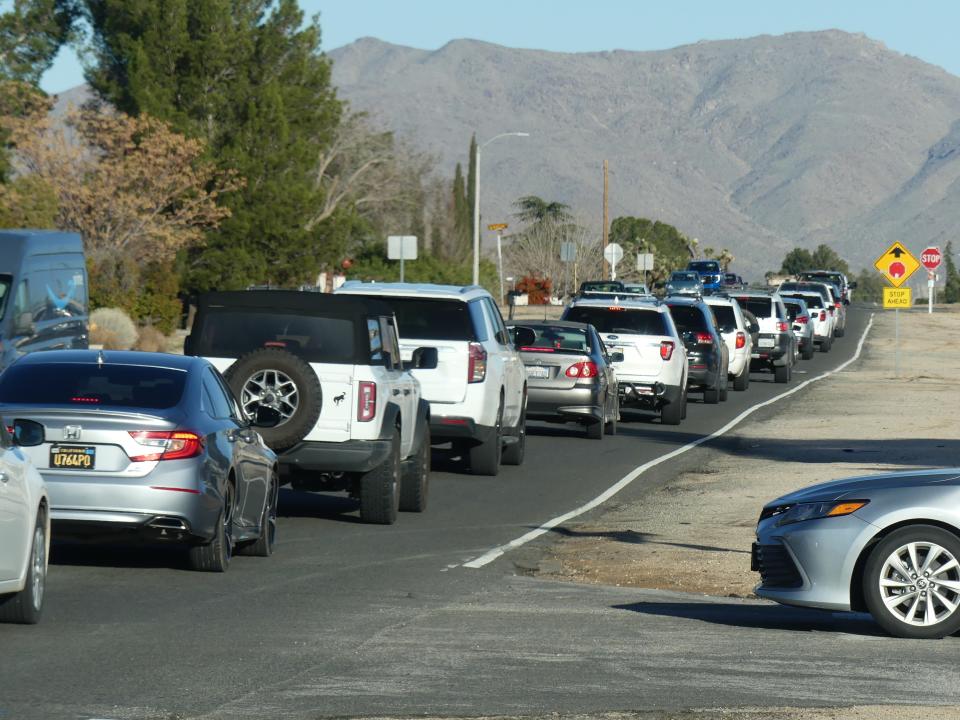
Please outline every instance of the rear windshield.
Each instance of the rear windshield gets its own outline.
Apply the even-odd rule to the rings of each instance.
[[[692,271],[688,272],[676,272],[672,273],[669,279],[669,282],[684,281],[693,281],[695,282],[700,280],[698,273]]]
[[[525,327],[533,331],[536,336],[535,341],[529,345],[520,347],[520,351],[527,351],[566,354],[590,354],[590,344],[587,333],[584,329],[550,325],[546,326],[526,325],[521,327]]]
[[[362,353],[357,352],[357,333],[354,319],[342,317],[327,317],[279,311],[246,309],[234,310],[224,308],[210,310],[202,320],[200,327],[191,338],[190,353],[201,356],[236,358],[257,349],[274,347],[287,350],[309,362],[324,363],[351,363],[369,359],[369,351],[366,347]],[[355,360],[359,355],[363,360]]]
[[[383,297],[382,300],[392,308],[396,316],[400,338],[404,340],[411,339],[449,341],[476,341],[477,337],[474,328],[474,321],[483,328],[483,321],[478,304],[476,308],[476,318],[472,317],[470,308],[467,303],[454,300],[442,300],[411,298]]]
[[[705,261],[701,262],[689,262],[687,269],[696,271],[702,273],[720,273],[720,265],[716,262]]]
[[[799,304],[785,300],[784,305],[787,312],[788,316],[791,321],[796,319],[798,315],[805,314],[801,312],[801,307]]]
[[[727,305],[710,305],[717,323],[718,329],[723,333],[731,332],[737,330],[736,316],[732,307]]]
[[[0,377],[0,403],[45,406],[102,407],[140,408],[154,410],[176,407],[182,398],[187,377],[187,371],[165,368],[122,365],[71,364],[51,363],[41,364],[12,365]]]
[[[818,295],[814,294],[807,295],[793,294],[791,295],[784,295],[783,298],[793,298],[803,300],[809,308],[823,308],[822,298]]]
[[[699,308],[686,305],[670,305],[670,311],[679,332],[692,331],[705,331],[709,330],[705,316]]]
[[[748,297],[737,297],[736,299],[742,307],[748,310],[759,318],[764,318],[769,317],[773,314],[772,309],[772,299],[768,297]]]
[[[824,272],[804,272],[799,275],[800,279],[805,280],[829,282],[838,286],[838,287],[842,285],[842,276],[840,273]]]
[[[591,324],[600,332],[662,336],[670,334],[662,314],[655,310],[639,309],[627,309],[616,305],[610,308],[581,306],[569,308],[564,315],[564,320]]]

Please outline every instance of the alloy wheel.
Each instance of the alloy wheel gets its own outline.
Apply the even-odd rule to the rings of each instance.
[[[299,406],[299,390],[293,379],[283,372],[275,369],[264,369],[256,372],[243,383],[240,400],[243,411],[251,418],[256,416],[256,411],[259,406],[268,406],[278,411],[281,419],[277,426],[282,425],[295,415]]]
[[[953,615],[960,606],[960,564],[951,552],[938,544],[927,541],[914,541],[900,546],[886,558],[880,572],[879,583],[880,596],[888,612],[900,622],[917,627],[928,627],[942,622]]]
[[[35,529],[33,540],[32,567],[33,565],[32,585],[32,596],[33,608],[38,613],[42,607],[45,588],[46,564],[46,545],[45,530],[41,523]]]

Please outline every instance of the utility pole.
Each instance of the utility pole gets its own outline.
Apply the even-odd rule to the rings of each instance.
[[[610,268],[605,256],[605,252],[608,245],[609,237],[608,204],[608,160],[603,159],[603,208],[602,217],[603,215],[602,243],[603,271],[602,276],[605,280],[609,276]]]

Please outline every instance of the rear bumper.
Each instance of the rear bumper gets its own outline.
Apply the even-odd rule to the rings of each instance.
[[[789,354],[791,343],[791,336],[784,334],[773,336],[775,344],[771,347],[759,347],[760,341],[758,339],[758,346],[754,347],[751,359],[753,365],[781,366],[789,363],[790,359]],[[765,335],[761,334],[760,339],[772,337],[770,335]]]
[[[675,402],[679,402],[683,395],[683,388],[658,382],[652,383],[619,382],[619,398],[621,407],[638,407],[653,410],[657,410],[664,406]]]
[[[490,440],[496,436],[496,427],[479,425],[471,418],[444,416],[439,417],[431,415],[430,426],[432,443],[440,443],[455,440],[466,440],[475,443],[482,443]]]
[[[591,388],[549,389],[530,387],[528,391],[527,418],[554,418],[558,416],[565,416],[573,419],[578,418],[600,420],[604,417],[599,388]]]
[[[294,468],[312,472],[367,472],[381,465],[388,457],[392,449],[392,439],[379,439],[375,440],[350,440],[343,442],[330,442],[304,441],[278,454],[278,459],[283,472]]]

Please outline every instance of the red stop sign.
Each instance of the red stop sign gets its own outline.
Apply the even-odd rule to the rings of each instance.
[[[942,256],[940,248],[933,246],[924,249],[920,257],[921,262],[928,270],[934,270],[941,264]]]

